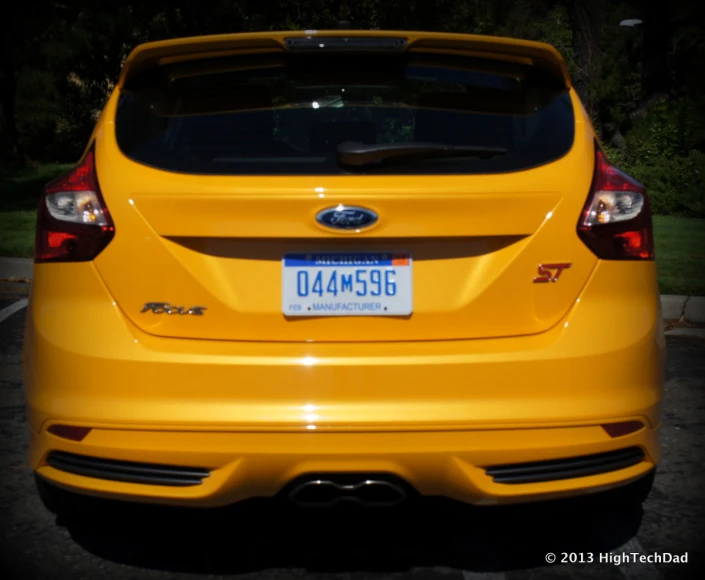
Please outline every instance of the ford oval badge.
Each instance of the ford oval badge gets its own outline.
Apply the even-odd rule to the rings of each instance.
[[[355,230],[371,226],[377,222],[378,218],[377,214],[370,210],[364,208],[353,206],[346,206],[341,204],[333,208],[326,209],[317,214],[316,219],[322,225],[331,228],[343,230]]]

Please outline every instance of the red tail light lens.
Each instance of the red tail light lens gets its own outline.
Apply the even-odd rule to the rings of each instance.
[[[609,163],[599,148],[596,153],[595,170],[591,192],[583,211],[578,227],[578,235],[598,258],[608,260],[654,260],[653,233],[651,211],[649,202],[644,186]]]
[[[100,192],[96,176],[94,152],[92,148],[75,168],[47,185],[40,200],[38,211],[35,253],[35,262],[76,262],[93,260],[107,245],[113,238],[115,229]]]

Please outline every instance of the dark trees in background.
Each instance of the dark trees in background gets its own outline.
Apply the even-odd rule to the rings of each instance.
[[[12,8],[6,6],[0,8],[0,16],[5,24],[0,27],[0,168],[11,168],[20,164],[22,159],[19,147],[18,138],[15,122],[15,105],[16,77],[13,54],[13,34],[12,29],[13,15],[8,13]]]
[[[597,105],[593,85],[599,76],[600,60],[599,15],[597,0],[566,0],[566,4],[570,27],[572,31],[574,59],[576,70],[573,76],[574,85],[591,117],[595,117]]]
[[[642,104],[669,94],[671,86],[671,72],[669,68],[669,56],[670,40],[672,32],[671,17],[672,6],[670,1],[658,0],[643,0],[644,11],[643,34],[642,93]]]

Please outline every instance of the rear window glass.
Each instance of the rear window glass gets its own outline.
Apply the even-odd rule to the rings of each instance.
[[[170,171],[195,174],[260,175],[492,173],[516,171],[546,164],[567,154],[574,140],[574,118],[570,96],[559,81],[531,67],[460,57],[406,53],[355,55],[274,54],[202,61],[165,66],[146,71],[122,89],[116,119],[116,138],[121,151],[136,162]],[[489,157],[466,155],[416,155],[352,166],[342,163],[337,148],[344,141],[368,145],[430,143],[452,147],[465,146],[502,151]]]

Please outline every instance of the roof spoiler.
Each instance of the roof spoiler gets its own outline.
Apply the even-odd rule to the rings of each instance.
[[[372,51],[389,52],[403,51],[448,54],[509,62],[533,66],[549,74],[566,88],[572,87],[570,76],[565,62],[558,51],[549,44],[509,38],[458,34],[388,31],[346,31],[342,30],[320,31],[300,31],[264,32],[191,37],[147,43],[137,46],[124,62],[118,85],[122,88],[139,74],[151,68],[169,64],[238,55],[296,52],[306,53],[335,51],[366,52]]]

